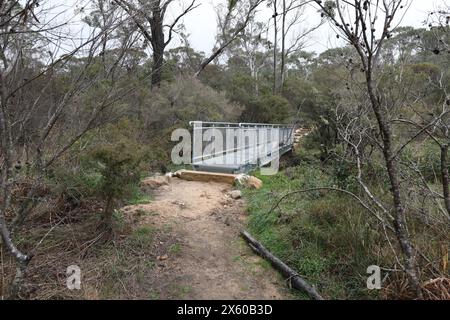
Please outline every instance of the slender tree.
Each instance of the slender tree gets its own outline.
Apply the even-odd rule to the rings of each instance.
[[[283,89],[285,83],[287,70],[286,63],[291,55],[304,49],[309,36],[323,24],[324,20],[322,19],[317,23],[313,25],[309,25],[306,10],[311,1],[309,0],[282,0],[281,19],[281,43],[279,79],[279,89]]]
[[[377,121],[382,139],[381,146],[387,173],[389,178],[390,190],[394,206],[393,215],[395,233],[405,261],[405,270],[409,277],[411,287],[420,299],[422,295],[417,263],[417,253],[412,243],[407,224],[407,212],[404,199],[402,195],[400,183],[399,160],[395,151],[392,124],[389,118],[389,110],[393,107],[388,104],[389,102],[383,99],[383,93],[378,78],[380,71],[380,54],[386,40],[390,38],[397,19],[408,2],[403,0],[385,0],[381,2],[376,0],[333,1],[334,6],[330,6],[331,1],[326,2],[315,0],[316,4],[321,8],[321,12],[328,17],[338,32],[338,36],[343,38],[357,51],[361,65],[361,70],[365,76],[365,87],[372,111]]]
[[[272,15],[274,26],[274,30],[273,51],[273,94],[277,93],[278,89],[278,74],[277,70],[278,62],[278,15],[277,0],[273,0],[273,15]]]

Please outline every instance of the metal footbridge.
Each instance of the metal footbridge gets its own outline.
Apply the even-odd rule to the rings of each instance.
[[[190,123],[193,132],[192,151],[192,165],[195,170],[222,173],[245,173],[260,167],[270,166],[278,163],[280,157],[292,149],[294,144],[295,125],[273,124],[243,123],[211,122],[192,121]]]

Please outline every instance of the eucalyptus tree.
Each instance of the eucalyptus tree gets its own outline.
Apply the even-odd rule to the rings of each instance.
[[[167,14],[173,4],[178,2],[174,0],[153,0],[149,1],[133,0],[112,0],[118,5],[127,13],[129,18],[136,24],[141,34],[152,49],[153,60],[151,81],[152,87],[159,87],[162,79],[162,70],[164,63],[164,52],[182,26],[181,21],[183,17],[192,11],[197,7],[196,0],[190,1],[174,19],[168,22]]]
[[[258,96],[260,93],[260,85],[262,74],[265,70],[269,70],[271,61],[270,57],[271,53],[270,48],[272,44],[268,39],[268,25],[262,22],[252,20],[249,23],[247,28],[238,39],[227,48],[226,53],[228,59],[232,59],[233,57],[237,57],[245,62],[245,68],[240,68],[240,71],[248,71],[252,79],[254,90],[254,95]]]

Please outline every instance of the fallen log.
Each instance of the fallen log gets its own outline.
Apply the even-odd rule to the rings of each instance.
[[[247,232],[244,229],[241,233],[242,237],[247,241],[252,250],[264,258],[270,261],[270,263],[286,277],[290,280],[292,287],[303,291],[307,293],[310,298],[317,300],[324,300],[324,298],[318,293],[314,287],[310,285],[293,270],[282,261],[267,250],[261,243],[256,240]]]

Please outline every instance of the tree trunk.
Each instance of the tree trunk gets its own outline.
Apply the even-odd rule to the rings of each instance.
[[[161,82],[162,78],[162,69],[164,61],[164,55],[165,43],[163,27],[163,18],[161,14],[160,1],[154,1],[152,8],[152,20],[151,27],[152,41],[151,41],[153,52],[153,61],[151,83],[152,89],[156,87],[160,87]]]
[[[155,88],[160,87],[161,82],[162,78],[163,57],[163,50],[159,50],[159,47],[157,51],[156,49],[153,54],[153,61],[152,72],[151,83],[152,89]]]
[[[256,70],[254,74],[255,86],[255,94],[258,98],[259,96],[259,82],[258,84],[259,80],[259,72],[256,66]]]
[[[277,21],[277,2],[278,1],[274,0],[274,12],[273,16],[274,20],[274,38],[273,59],[273,78],[274,76],[273,83],[273,93],[276,94],[277,92],[278,87],[277,82],[277,53],[278,41],[277,36],[278,38]]]
[[[102,220],[102,224],[105,228],[106,229],[112,229],[112,218],[114,207],[114,201],[112,197],[108,197],[105,208],[103,213]]]
[[[441,169],[442,183],[444,199],[445,206],[450,219],[450,199],[449,182],[448,158],[448,153],[449,145],[445,144],[441,146]]]
[[[9,297],[7,297],[11,300],[15,300],[20,298],[20,291],[24,280],[26,275],[27,265],[28,267],[29,260],[26,261],[20,262],[19,262],[17,267],[16,270],[16,274],[9,290]]]
[[[286,33],[285,29],[286,19],[286,0],[283,0],[282,24],[282,28],[281,37],[282,35],[281,42],[281,57],[280,74],[281,78],[280,79],[280,87],[282,91],[284,85],[285,79],[285,62],[286,58],[285,53],[285,47]]]
[[[391,127],[381,109],[380,101],[373,86],[372,71],[369,60],[369,67],[366,74],[368,92],[372,107],[376,117],[382,135],[383,145],[383,154],[389,178],[394,207],[394,227],[396,236],[399,243],[406,262],[405,270],[410,279],[412,287],[418,298],[423,298],[423,296],[417,271],[417,265],[415,251],[411,243],[409,234],[407,229],[407,225],[405,208],[402,201],[398,174],[397,161],[393,156],[392,137],[392,132]]]
[[[199,67],[195,74],[196,77],[198,77],[209,64],[216,58],[220,55],[221,55],[223,51],[232,41],[228,41],[218,49],[212,53],[209,57],[202,62]]]

